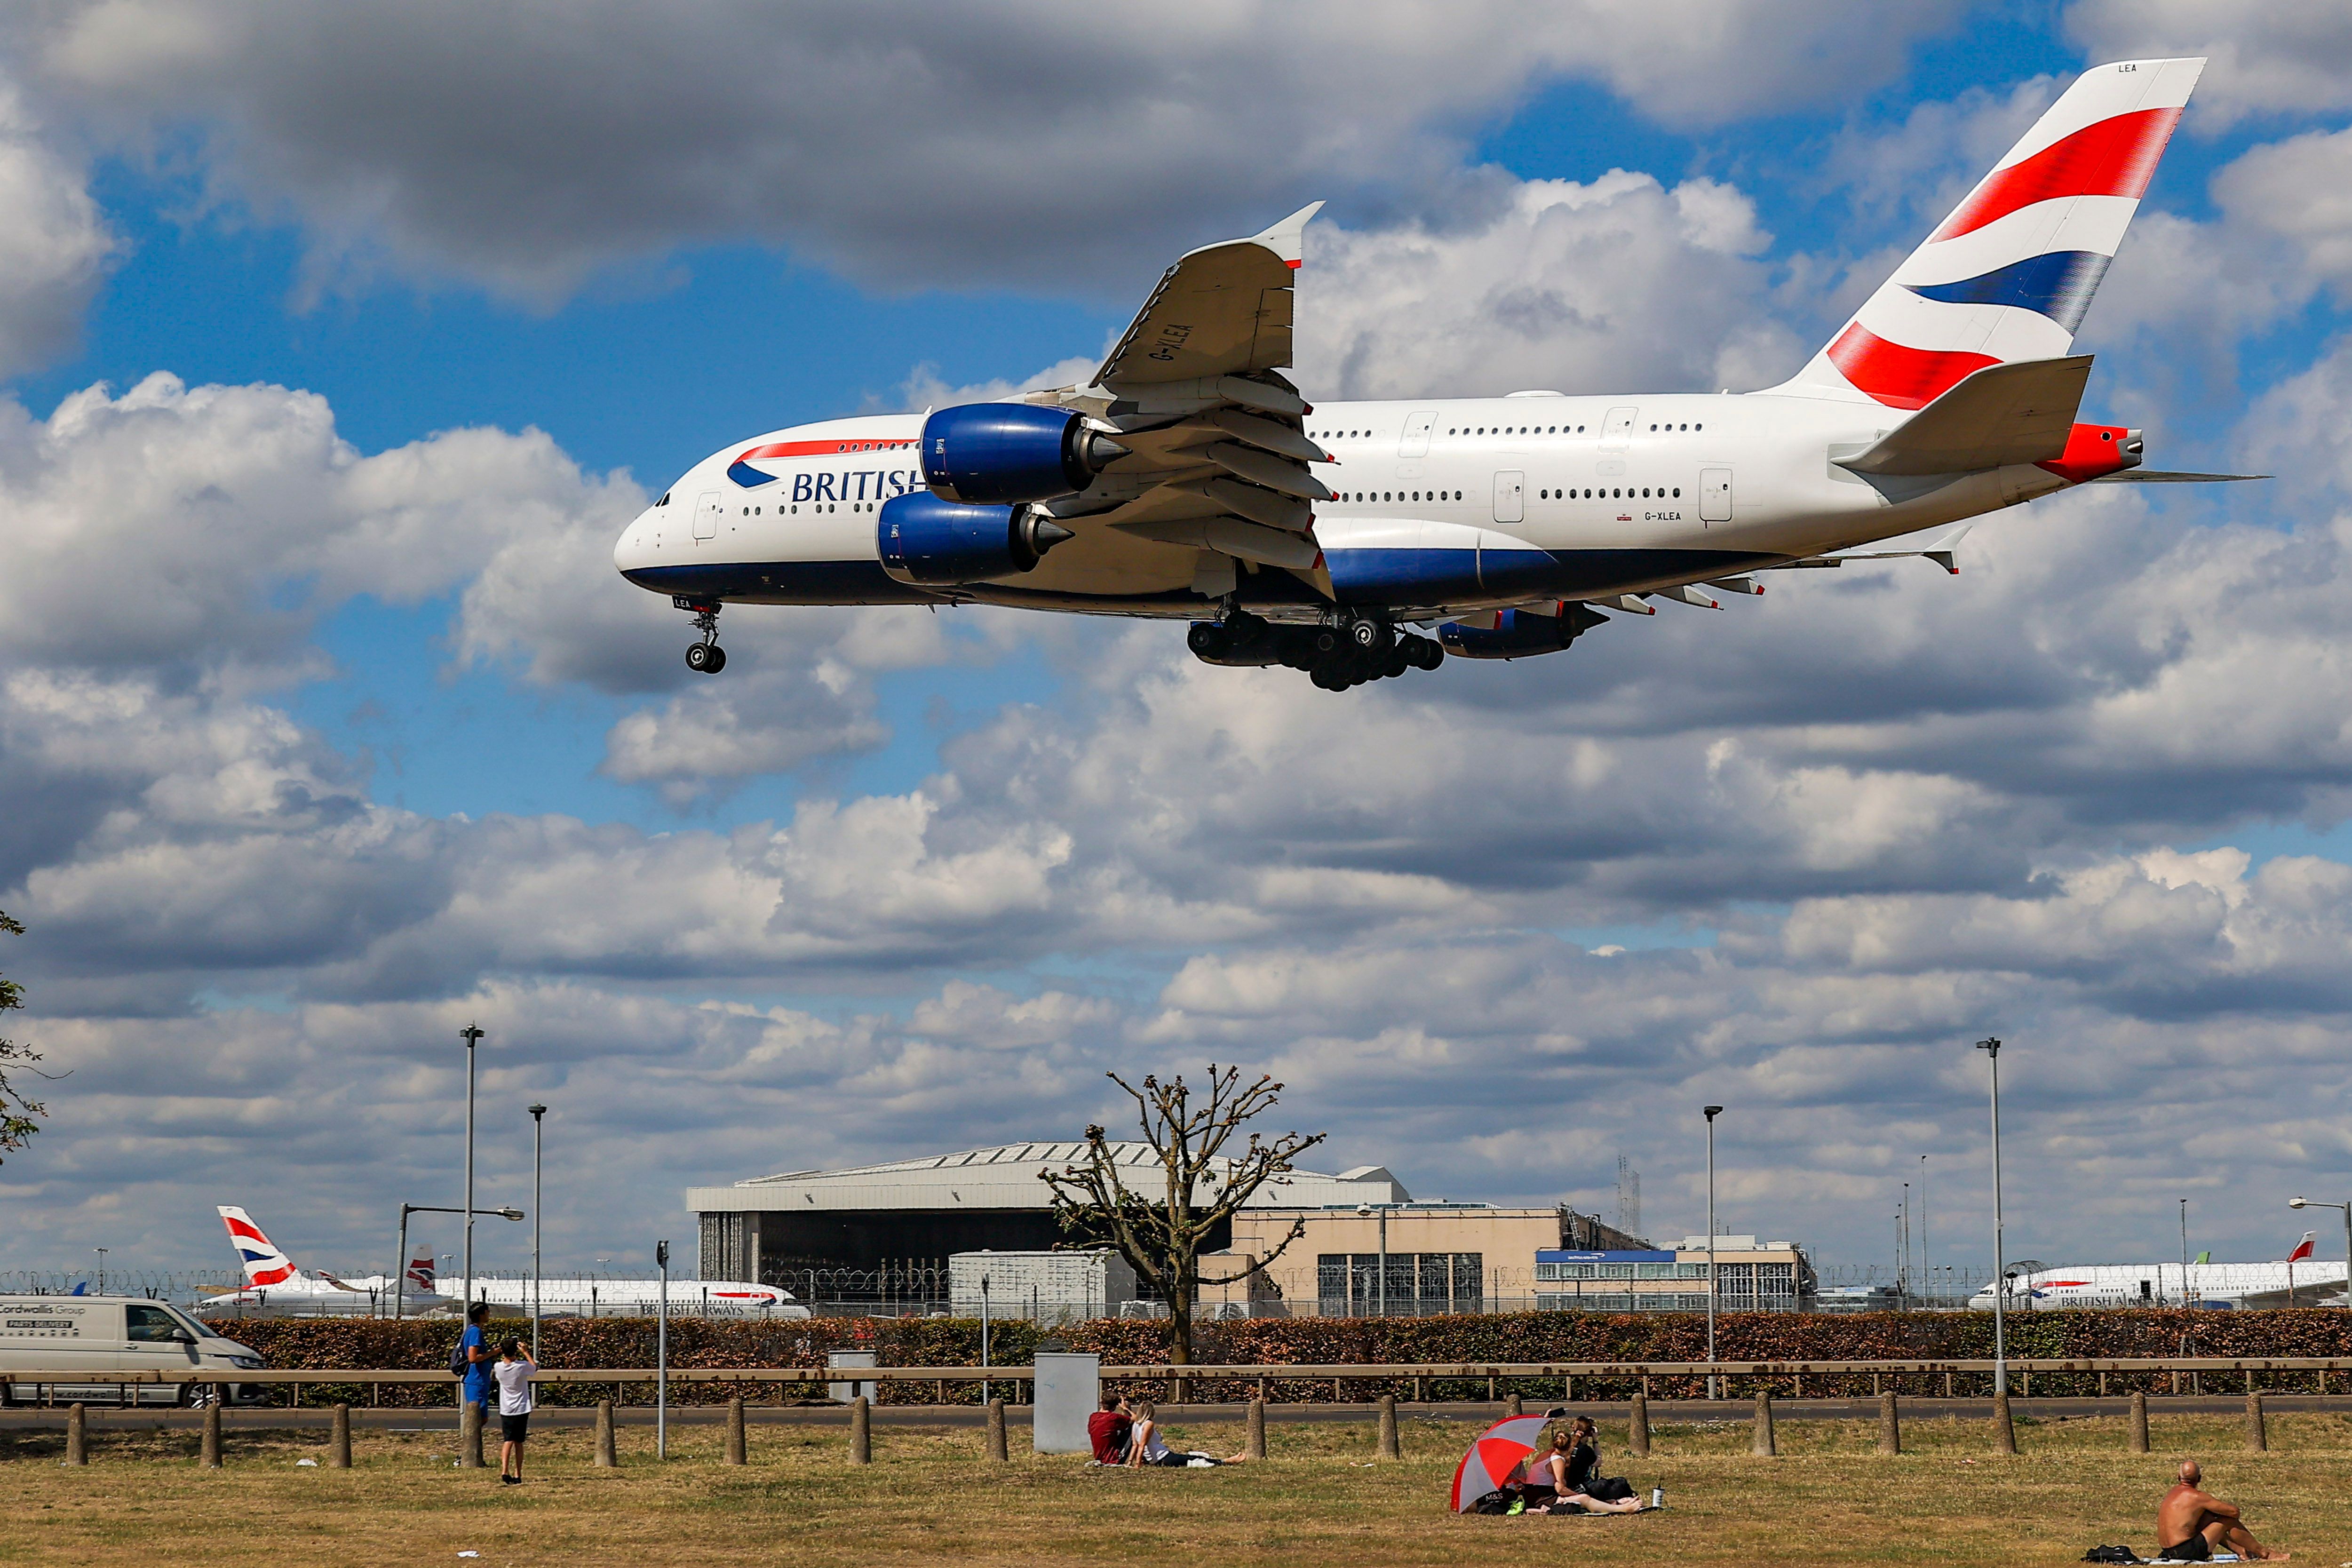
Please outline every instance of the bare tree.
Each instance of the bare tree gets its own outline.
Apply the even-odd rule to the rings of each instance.
[[[38,1118],[47,1113],[44,1104],[26,1098],[11,1079],[11,1065],[43,1077],[32,1064],[42,1059],[37,1051],[0,1037],[0,1154],[21,1148],[39,1129]],[[0,976],[0,1013],[22,1007],[21,987]],[[23,935],[24,926],[0,911],[0,932]]]
[[[1273,1106],[1284,1086],[1265,1075],[1244,1086],[1238,1068],[1212,1065],[1208,1070],[1205,1102],[1198,1105],[1181,1075],[1166,1084],[1148,1075],[1138,1088],[1114,1073],[1106,1074],[1137,1102],[1142,1141],[1158,1155],[1159,1191],[1146,1195],[1129,1187],[1103,1126],[1087,1128],[1085,1163],[1039,1173],[1053,1190],[1052,1206],[1066,1233],[1109,1241],[1170,1308],[1172,1363],[1188,1365],[1192,1360],[1192,1317],[1200,1286],[1233,1284],[1248,1277],[1251,1268],[1218,1279],[1201,1277],[1198,1258],[1204,1242],[1263,1185],[1292,1170],[1295,1158],[1327,1136],[1286,1132],[1270,1142],[1253,1130],[1239,1153],[1224,1152],[1247,1122]],[[1288,1235],[1252,1268],[1263,1268],[1305,1233],[1303,1222],[1294,1221]]]

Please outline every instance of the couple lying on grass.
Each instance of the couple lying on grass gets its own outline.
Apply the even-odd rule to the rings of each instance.
[[[1131,1468],[1207,1468],[1244,1462],[1246,1455],[1238,1454],[1221,1459],[1206,1453],[1170,1448],[1160,1436],[1155,1405],[1148,1401],[1130,1402],[1122,1396],[1107,1394],[1102,1396],[1100,1410],[1088,1418],[1088,1434],[1095,1458],[1101,1465]]]

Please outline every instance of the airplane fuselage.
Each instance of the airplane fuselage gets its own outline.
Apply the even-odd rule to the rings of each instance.
[[[1318,405],[1302,420],[1305,435],[1334,458],[1310,469],[1339,499],[1315,503],[1313,538],[1323,560],[1304,573],[1244,561],[1233,583],[1202,579],[1199,545],[1084,530],[1026,572],[950,587],[919,587],[892,579],[882,568],[876,528],[884,501],[923,489],[920,415],[866,416],[774,431],[713,453],[631,522],[615,549],[615,565],[638,586],[687,598],[759,604],[986,604],[1138,616],[1202,617],[1229,593],[1270,619],[1311,617],[1328,605],[1374,607],[1413,619],[1542,600],[1601,598],[1702,581],[1914,532],[2067,489],[2074,478],[2033,464],[1922,480],[1871,479],[1839,468],[1832,458],[1863,448],[1902,423],[1906,414],[1845,401],[1777,394],[1594,396],[1524,394],[1488,399],[1339,403]]]

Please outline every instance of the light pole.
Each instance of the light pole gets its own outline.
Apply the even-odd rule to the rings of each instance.
[[[2179,1229],[2181,1247],[2181,1262],[2180,1296],[2178,1305],[2189,1306],[2191,1299],[2188,1270],[2189,1258],[2186,1224],[2187,1199],[2183,1197],[2179,1200]]]
[[[660,1274],[657,1327],[657,1459],[666,1459],[667,1383],[667,1325],[669,1244],[666,1239],[656,1243],[656,1259]]]
[[[1919,1228],[1918,1244],[1921,1293],[1928,1310],[1932,1310],[1932,1279],[1928,1252],[1927,1198],[1927,1174],[1928,1156],[1923,1153],[1920,1157],[1919,1185]]]
[[[991,1318],[990,1277],[983,1272],[980,1281],[981,1316],[981,1363],[984,1373],[991,1366]],[[987,1407],[991,1395],[990,1381],[984,1377],[982,1381],[982,1406]]]
[[[532,1286],[531,1291],[532,1357],[535,1363],[540,1357],[541,1252],[541,1248],[543,1216],[541,1188],[543,1118],[548,1108],[542,1103],[533,1103],[527,1108],[534,1122]]]
[[[2344,1213],[2347,1253],[2346,1291],[2345,1296],[2347,1308],[2352,1310],[2352,1201],[2335,1203],[2307,1199],[2299,1195],[2290,1200],[2289,1207],[2297,1211],[2308,1207],[2321,1207],[2336,1209]]]
[[[1992,1149],[1996,1279],[1994,1301],[1995,1323],[1994,1393],[2000,1394],[2007,1394],[2004,1304],[2008,1288],[2005,1268],[1998,1082],[1998,1053],[2003,1042],[1995,1037],[1978,1042],[1976,1048],[1987,1051],[1990,1070],[1990,1121]]]
[[[471,1023],[459,1033],[466,1043],[467,1058],[466,1114],[464,1175],[464,1210],[463,1251],[464,1310],[470,1310],[473,1300],[473,1220],[475,1198],[476,1047],[485,1033]]]
[[[1910,1227],[1909,1221],[1911,1196],[1910,1184],[1906,1181],[1903,1185],[1901,1206],[1897,1217],[1898,1263],[1898,1310],[1907,1310],[1910,1294]]]
[[[401,1207],[397,1250],[399,1259],[394,1295],[395,1320],[402,1318],[404,1310],[404,1289],[408,1261],[406,1241],[408,1216],[415,1213],[460,1213],[456,1207],[404,1204]],[[473,1212],[493,1214],[510,1221],[520,1221],[525,1217],[524,1211],[509,1206],[498,1209],[478,1210]]]
[[[1707,1318],[1706,1321],[1707,1358],[1710,1367],[1708,1381],[1708,1398],[1712,1400],[1719,1397],[1719,1378],[1713,1369],[1717,1360],[1717,1294],[1716,1254],[1716,1201],[1715,1121],[1724,1109],[1720,1104],[1702,1107],[1706,1127],[1707,1170]]]

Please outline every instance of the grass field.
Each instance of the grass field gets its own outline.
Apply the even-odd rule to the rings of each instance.
[[[2246,1455],[2235,1419],[2159,1419],[2154,1455],[2128,1456],[2120,1417],[2019,1423],[2020,1456],[1993,1456],[1983,1423],[1908,1422],[1903,1457],[1876,1457],[1872,1423],[1782,1421],[1780,1458],[1751,1458],[1747,1425],[1659,1426],[1649,1460],[1625,1456],[1622,1429],[1604,1427],[1604,1470],[1668,1489],[1667,1511],[1618,1519],[1457,1518],[1444,1511],[1445,1489],[1472,1426],[1406,1420],[1403,1463],[1373,1464],[1371,1424],[1269,1425],[1270,1463],[1209,1471],[1104,1472],[1063,1457],[986,1463],[979,1429],[876,1427],[874,1465],[850,1467],[842,1428],[752,1426],[750,1468],[720,1466],[720,1427],[673,1431],[670,1461],[657,1466],[645,1429],[624,1427],[621,1468],[593,1469],[584,1428],[534,1435],[527,1486],[455,1468],[451,1436],[355,1432],[352,1471],[299,1466],[325,1453],[323,1433],[229,1433],[223,1471],[198,1469],[194,1431],[91,1432],[89,1468],[63,1468],[61,1434],[0,1434],[0,1563],[101,1564],[452,1563],[471,1550],[482,1563],[1516,1563],[1557,1553],[1659,1563],[2073,1563],[2092,1544],[2120,1541],[2149,1552],[2152,1507],[2183,1454],[2203,1460],[2210,1489],[2240,1503],[2264,1542],[2331,1568],[2352,1558],[2352,1415],[2274,1413],[2269,1454]],[[1186,1444],[1225,1454],[1242,1447],[1239,1423],[1178,1427]]]

